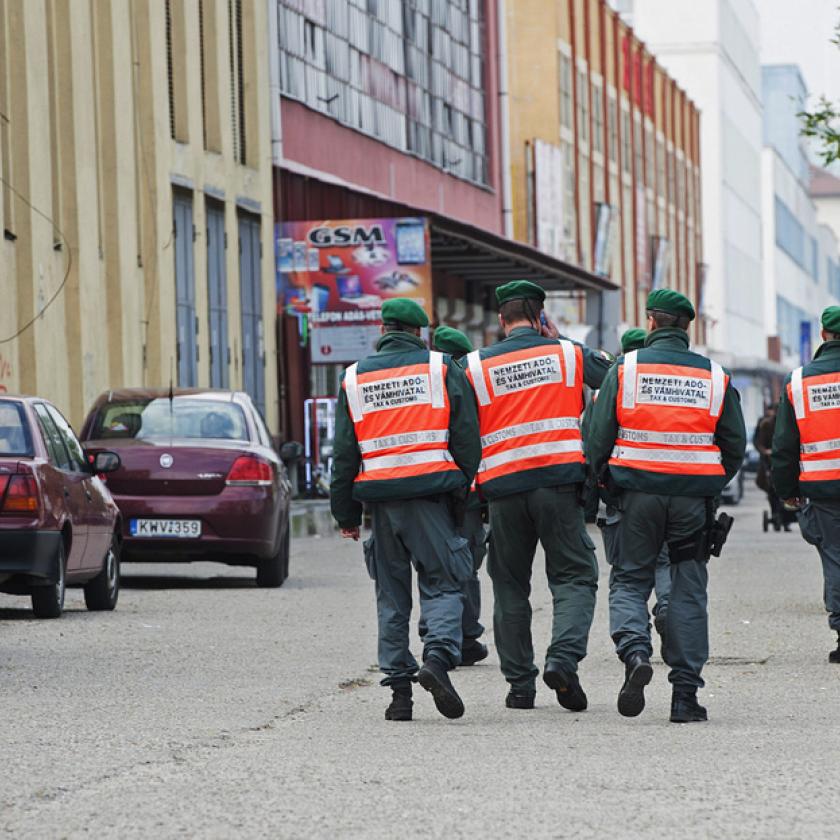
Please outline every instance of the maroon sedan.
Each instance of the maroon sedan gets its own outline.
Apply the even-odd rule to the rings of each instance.
[[[87,452],[93,455],[108,449],[119,453],[122,466],[108,476],[108,485],[123,515],[123,561],[183,561],[206,560],[256,567],[258,586],[279,587],[287,578],[289,561],[289,485],[282,462],[274,450],[265,423],[246,393],[223,391],[182,389],[126,389],[104,393],[96,402],[86,420],[81,434]]]
[[[31,595],[35,616],[54,619],[62,614],[66,585],[83,584],[86,604],[90,610],[113,610],[118,599],[120,535],[119,511],[100,476],[119,467],[119,458],[114,453],[102,450],[91,464],[69,424],[53,405],[43,399],[5,396],[0,397],[0,592]]]

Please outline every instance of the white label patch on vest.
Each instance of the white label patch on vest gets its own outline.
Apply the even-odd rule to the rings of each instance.
[[[544,355],[489,368],[489,374],[495,396],[497,396],[544,385],[557,383],[562,384],[563,380],[561,368],[558,356],[554,355]]]
[[[811,385],[807,385],[809,405],[810,409],[814,411],[840,408],[840,382],[832,382],[828,383]]]
[[[431,403],[431,394],[429,374],[417,374],[365,383],[359,386],[364,413],[402,407],[410,405]]]
[[[636,402],[640,404],[656,404],[709,409],[711,404],[711,380],[685,376],[680,376],[639,372],[637,381],[636,394]]]

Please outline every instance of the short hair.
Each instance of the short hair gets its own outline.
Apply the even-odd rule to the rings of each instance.
[[[418,328],[399,322],[389,322],[382,325],[384,333],[395,333],[400,332],[413,333],[420,328]]]
[[[825,329],[826,334],[829,336],[827,340],[832,341],[836,340],[840,340],[840,333],[836,333]]]
[[[677,315],[659,310],[655,309],[648,309],[646,312],[648,316],[653,318],[657,329],[675,327],[687,331],[692,319],[685,315]]]
[[[519,298],[501,304],[499,308],[499,312],[505,322],[509,324],[518,321],[526,320],[533,323],[539,321],[539,315],[543,308],[536,300]]]

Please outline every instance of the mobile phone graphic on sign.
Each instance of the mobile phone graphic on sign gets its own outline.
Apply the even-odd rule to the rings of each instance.
[[[426,262],[426,251],[425,247],[426,231],[425,222],[421,220],[405,220],[396,223],[396,247],[398,264],[413,265],[418,265]]]
[[[307,253],[307,246],[305,241],[297,241],[293,243],[293,270],[296,272],[304,272],[308,270]]]
[[[278,241],[278,268],[280,272],[288,273],[293,271],[293,239],[289,238],[280,238]]]
[[[313,296],[312,295],[315,312],[323,312],[327,310],[330,296],[330,287],[323,284],[316,283],[312,287]]]

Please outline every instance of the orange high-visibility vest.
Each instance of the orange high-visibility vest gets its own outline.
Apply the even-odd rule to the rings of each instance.
[[[630,351],[618,371],[617,417],[619,429],[609,464],[613,466],[655,473],[703,476],[725,476],[720,449],[715,443],[715,431],[722,412],[728,377],[719,364],[710,360],[711,370],[680,365],[647,363],[638,359],[638,351]]]
[[[432,351],[428,363],[358,373],[358,362],[347,369],[343,384],[362,459],[360,472],[354,481],[359,482],[408,478],[459,469],[448,450],[450,406],[446,385],[446,366],[441,353]]]
[[[792,374],[787,387],[788,397],[793,408],[800,436],[800,483],[806,486],[810,483],[840,480],[840,372],[803,377],[803,367],[798,367]]]
[[[567,464],[584,464],[580,419],[583,405],[583,356],[581,348],[566,339],[554,344],[544,344],[481,359],[479,350],[467,355],[467,375],[475,391],[478,404],[482,455],[477,477],[478,486],[484,490],[496,479],[518,472]]]

